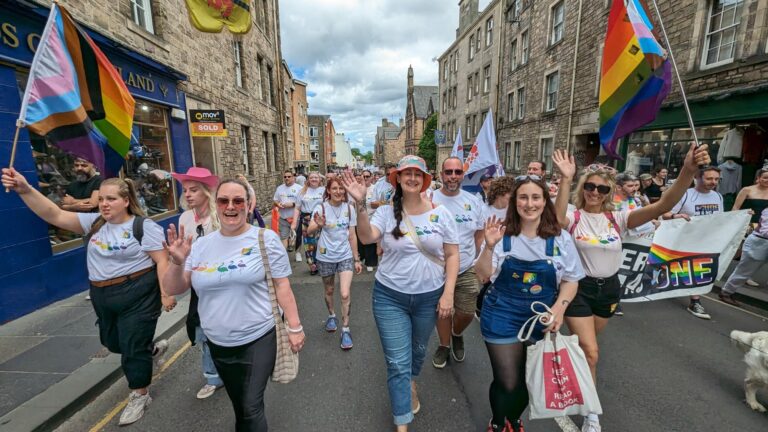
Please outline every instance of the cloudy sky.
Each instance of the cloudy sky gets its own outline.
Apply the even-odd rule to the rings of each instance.
[[[280,18],[283,56],[289,64],[295,77],[308,83],[309,114],[330,114],[337,132],[344,132],[355,147],[372,151],[376,128],[384,117],[394,121],[405,114],[407,79],[407,67],[413,65],[416,85],[437,85],[438,64],[431,60],[443,53],[455,39],[455,31],[458,25],[458,0],[289,0],[280,2]],[[491,0],[480,0],[481,11]]]

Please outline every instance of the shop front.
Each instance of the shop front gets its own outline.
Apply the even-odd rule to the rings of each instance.
[[[121,175],[135,181],[141,205],[149,216],[165,226],[178,218],[178,205],[176,186],[169,174],[174,171],[186,171],[192,164],[192,153],[187,119],[185,94],[178,89],[178,83],[186,80],[186,76],[96,32],[88,32],[116,67],[136,101],[131,148]],[[16,318],[50,303],[88,289],[84,250],[81,239],[71,233],[46,224],[25,207],[15,193],[0,193],[0,223],[5,233],[0,237],[0,323]],[[0,5],[0,120],[0,165],[8,166],[15,124],[34,52],[42,32],[49,9],[12,1]],[[18,143],[15,168],[52,201],[60,206],[65,199],[69,185],[76,181],[74,158],[48,143],[46,139],[22,129]]]
[[[756,171],[764,166],[768,155],[768,86],[757,86],[738,90],[733,90],[691,100],[690,104],[699,143],[708,144],[712,164],[721,167],[723,177],[739,172],[740,182],[722,182],[720,191],[732,204],[732,199],[741,187],[753,184]],[[671,179],[676,178],[683,163],[689,144],[694,139],[683,106],[678,103],[663,108],[653,123],[623,140],[622,153],[624,160],[622,168],[636,174],[651,173],[656,169],[667,168]]]

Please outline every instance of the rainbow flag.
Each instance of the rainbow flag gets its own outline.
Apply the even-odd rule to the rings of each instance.
[[[688,257],[702,255],[702,253],[693,253],[676,251],[668,248],[666,248],[654,243],[651,246],[647,261],[648,264],[657,265],[668,263],[668,262],[681,259]]]
[[[104,177],[116,176],[123,164],[129,149],[135,102],[116,69],[92,40],[62,7],[54,2],[33,60],[19,115],[20,124],[37,134],[44,136],[53,144],[65,151],[94,163]]]
[[[602,63],[599,99],[600,142],[607,154],[614,158],[619,158],[617,151],[618,140],[654,120],[663,101],[671,89],[671,64],[665,57],[665,52],[653,35],[653,25],[644,10],[639,0],[614,0],[609,18]]]

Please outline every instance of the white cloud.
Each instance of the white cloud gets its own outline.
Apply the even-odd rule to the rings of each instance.
[[[454,41],[458,20],[458,2],[454,0],[287,0],[280,2],[280,19],[283,55],[297,76],[308,83],[310,114],[331,114],[337,132],[344,132],[356,147],[372,150],[376,128],[385,116],[395,121],[405,115],[407,66],[413,65],[416,85],[437,85],[438,64],[431,60],[440,55]],[[480,0],[480,8],[484,8],[491,0]]]

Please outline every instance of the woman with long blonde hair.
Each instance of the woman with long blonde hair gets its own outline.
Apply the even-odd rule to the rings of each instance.
[[[562,175],[556,203],[558,221],[572,236],[586,275],[579,283],[577,293],[565,312],[565,321],[572,333],[578,335],[580,346],[585,354],[595,381],[598,358],[598,346],[597,337],[605,328],[610,318],[615,314],[621,297],[621,286],[619,282],[618,273],[622,257],[622,236],[629,230],[656,219],[673,208],[686,191],[700,165],[707,165],[710,161],[706,145],[691,145],[678,179],[656,202],[630,212],[626,209],[616,211],[613,203],[616,171],[612,167],[596,164],[585,167],[573,195],[574,211],[568,211],[568,201],[572,180],[576,173],[576,167],[573,156],[568,157],[563,150],[556,151],[552,158]],[[590,413],[582,427],[582,432],[601,432],[600,423],[596,413]]]
[[[164,237],[162,228],[152,220],[146,217],[138,202],[134,185],[131,180],[112,178],[102,181],[99,191],[99,213],[78,213],[62,210],[29,184],[19,172],[12,168],[2,168],[2,186],[16,192],[33,213],[51,225],[85,236],[85,243],[92,304],[98,319],[100,341],[110,352],[121,354],[121,365],[131,391],[128,402],[119,419],[119,425],[131,424],[140,419],[151,400],[148,389],[152,379],[153,360],[167,349],[167,341],[153,342],[157,322],[163,306],[170,311],[176,304],[173,296],[165,295],[160,281],[168,268],[168,255],[163,248]]]
[[[182,184],[181,206],[185,211],[180,215],[178,225],[185,227],[185,232],[192,236],[194,241],[219,229],[220,225],[216,210],[216,204],[213,195],[218,182],[218,177],[214,175],[206,168],[191,167],[186,174],[172,173],[173,177]],[[205,399],[211,396],[215,391],[223,386],[223,382],[220,378],[212,359],[207,339],[201,326],[198,310],[199,298],[193,288],[190,297],[189,308],[186,321],[187,334],[192,344],[198,344],[202,354],[201,364],[206,382],[196,395],[197,399]]]

